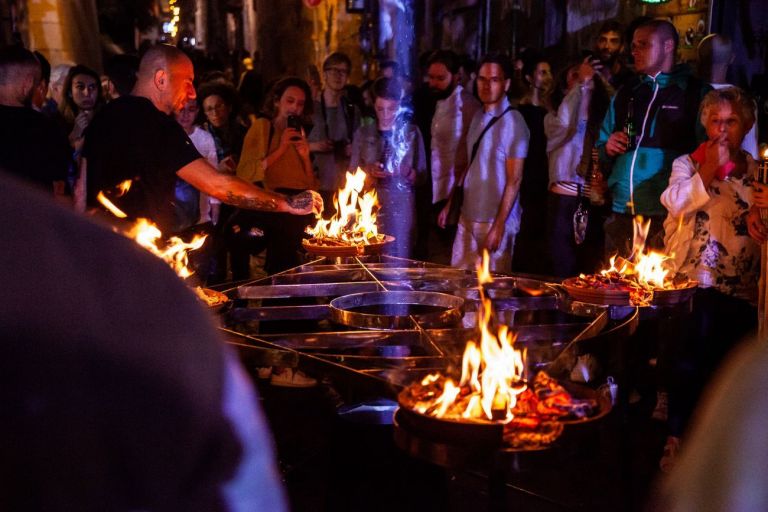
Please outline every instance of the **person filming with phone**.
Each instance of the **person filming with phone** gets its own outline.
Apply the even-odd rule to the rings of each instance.
[[[267,117],[256,119],[246,135],[237,171],[237,176],[248,182],[258,184],[268,190],[288,195],[309,190],[317,190],[318,184],[310,159],[310,149],[303,126],[311,117],[313,107],[309,85],[302,79],[295,77],[288,77],[277,82],[268,96],[263,109]],[[277,213],[263,214],[248,214],[254,225],[263,230],[267,237],[267,255],[265,270],[269,275],[300,264],[297,250],[301,247],[301,240],[306,226],[312,223],[313,215],[293,216]]]

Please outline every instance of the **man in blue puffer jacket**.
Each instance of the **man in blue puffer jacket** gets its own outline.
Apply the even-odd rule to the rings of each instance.
[[[653,20],[639,26],[633,34],[632,53],[638,75],[620,88],[614,97],[602,125],[597,146],[611,170],[607,181],[613,197],[612,214],[605,223],[606,257],[618,253],[626,258],[631,254],[633,233],[632,220],[636,214],[652,220],[648,239],[648,246],[658,249],[663,247],[663,221],[667,213],[660,201],[660,195],[667,186],[673,160],[684,153],[693,151],[705,135],[698,119],[699,103],[710,87],[694,77],[687,65],[674,65],[679,36],[673,25],[667,21]],[[625,131],[631,103],[630,117],[635,128],[633,144],[628,148],[629,138]]]

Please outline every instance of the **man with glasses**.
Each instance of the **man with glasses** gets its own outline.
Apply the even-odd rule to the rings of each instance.
[[[469,157],[467,170],[464,181],[464,198],[453,248],[451,266],[473,270],[478,259],[486,249],[490,258],[490,271],[510,273],[515,236],[519,230],[521,211],[519,203],[519,193],[524,161],[527,155],[530,133],[520,113],[512,108],[507,98],[512,75],[510,63],[505,56],[490,54],[480,62],[477,78],[477,89],[482,108],[473,117],[466,140]],[[450,207],[450,199],[438,218],[438,223],[444,227]]]
[[[333,194],[339,187],[347,169],[351,152],[351,143],[354,132],[360,124],[360,111],[344,94],[344,88],[347,84],[351,66],[351,59],[343,53],[335,52],[328,56],[323,63],[323,75],[324,87],[320,94],[319,100],[315,102],[313,120],[314,126],[308,137],[310,149],[319,174],[320,192],[326,206],[326,212],[333,210]]]

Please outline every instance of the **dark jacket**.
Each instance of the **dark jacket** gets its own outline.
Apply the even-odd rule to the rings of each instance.
[[[611,172],[608,181],[613,197],[613,211],[619,213],[631,213],[647,215],[666,215],[666,210],[660,202],[661,194],[667,186],[673,160],[680,155],[694,150],[698,142],[704,140],[705,134],[699,120],[699,105],[702,98],[711,88],[693,76],[688,65],[678,65],[669,73],[661,73],[654,78],[647,75],[635,77],[619,89],[613,99],[602,125],[597,143],[602,158],[610,163]],[[605,153],[605,144],[612,133],[623,129],[630,99],[633,99],[633,119],[637,132],[638,148],[610,160]],[[631,195],[634,199],[634,212],[630,206]],[[633,186],[630,191],[630,176]]]

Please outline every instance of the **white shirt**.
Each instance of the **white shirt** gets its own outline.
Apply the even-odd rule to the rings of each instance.
[[[471,147],[494,116],[503,116],[482,136],[476,156],[469,168],[464,183],[464,200],[462,204],[461,218],[467,221],[478,222],[493,222],[498,211],[506,184],[506,163],[508,159],[523,159],[527,156],[530,133],[522,115],[515,109],[501,115],[510,105],[505,97],[499,106],[487,112],[479,110],[473,118],[467,139],[467,150],[471,155]],[[518,194],[506,223],[508,232],[517,233],[522,212]]]
[[[586,132],[587,118],[580,119],[581,101],[589,101],[590,91],[575,85],[566,95],[556,112],[549,112],[544,119],[544,128],[547,139],[547,147],[549,167],[549,186],[557,182],[566,182],[584,185],[585,181],[577,172],[582,158],[584,139]]]
[[[188,135],[197,150],[214,168],[218,170],[218,158],[214,139],[211,133],[199,126],[195,125],[192,133]],[[201,217],[199,223],[210,221],[210,213],[208,208],[203,205],[208,204],[220,204],[219,200],[211,196],[201,193]]]
[[[198,126],[194,126],[194,131],[188,136],[198,151],[214,168],[218,168],[218,159],[214,140],[211,134],[207,131]]]
[[[464,166],[467,162],[467,156],[464,152],[469,125],[475,113],[481,109],[479,101],[463,89],[461,85],[457,85],[453,92],[448,98],[438,101],[431,125],[431,151],[432,201],[435,203],[448,197],[455,183],[456,171],[461,172],[465,169],[457,169],[457,165]]]
[[[665,233],[665,249],[673,258],[676,270],[699,282],[700,287],[713,287],[728,295],[755,302],[757,295],[757,285],[760,274],[760,246],[748,236],[746,222],[746,216],[753,201],[751,184],[756,171],[756,162],[747,155],[747,171],[744,177],[729,177],[722,181],[715,177],[706,188],[698,172],[699,166],[689,155],[682,155],[673,162],[669,185],[661,196],[661,202],[668,209],[669,213],[664,223]]]

